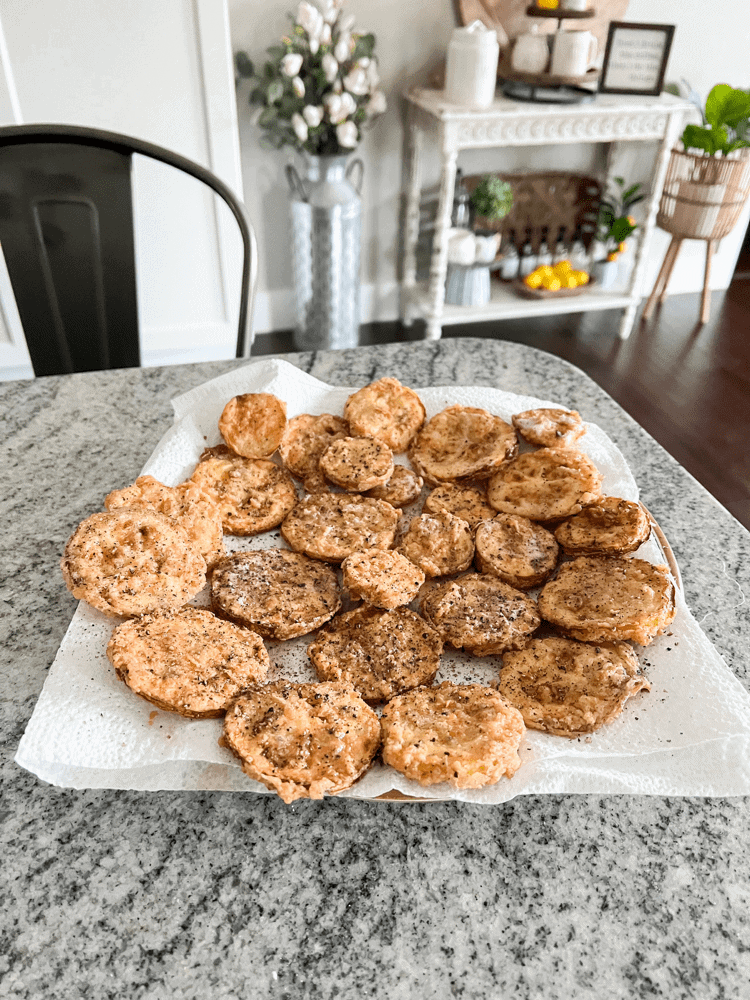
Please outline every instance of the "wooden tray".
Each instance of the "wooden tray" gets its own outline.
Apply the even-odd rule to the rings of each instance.
[[[681,574],[676,559],[667,539],[662,530],[648,509],[643,506],[649,518],[653,532],[678,589],[683,590]],[[406,795],[396,790],[392,790],[382,795],[371,799],[363,799],[359,801],[395,801],[418,802],[439,802],[454,801],[450,798],[426,798]]]
[[[570,19],[586,19],[594,17],[597,11],[592,7],[579,11],[575,10],[553,9],[540,8],[535,4],[530,4],[526,9],[526,15],[533,17],[555,18],[559,20]]]
[[[559,86],[578,86],[582,84],[595,83],[602,72],[598,69],[592,69],[580,76],[560,76],[545,72],[534,74],[519,71],[512,68],[510,50],[506,50],[500,56],[497,73],[498,79],[518,82],[540,87]]]
[[[513,280],[511,286],[516,293],[523,297],[533,299],[554,299],[575,296],[585,293],[589,289],[597,283],[591,275],[589,282],[584,285],[573,288],[562,288],[556,291],[541,288],[537,289],[530,288],[520,279]]]

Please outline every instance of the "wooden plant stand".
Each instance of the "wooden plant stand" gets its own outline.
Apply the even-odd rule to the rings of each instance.
[[[657,301],[662,304],[666,297],[668,283],[681,246],[684,239],[702,239],[706,244],[706,258],[700,317],[700,324],[706,324],[710,315],[710,276],[713,257],[720,241],[735,225],[750,194],[750,159],[744,154],[719,158],[685,152],[675,149],[671,153],[656,221],[658,226],[671,234],[671,241],[653,289],[642,315],[643,320],[649,320]]]

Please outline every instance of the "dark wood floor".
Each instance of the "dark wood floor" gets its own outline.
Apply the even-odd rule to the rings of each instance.
[[[627,411],[749,530],[750,526],[750,280],[735,280],[725,293],[713,293],[711,319],[705,327],[698,327],[699,295],[672,295],[646,325],[637,323],[631,337],[623,343],[617,336],[620,311],[516,320],[446,328],[446,337],[487,337],[524,343],[564,358],[586,372]],[[419,324],[407,331],[395,322],[362,327],[362,343],[381,343],[419,339],[422,334]],[[294,350],[290,331],[257,336],[253,354],[284,352]]]

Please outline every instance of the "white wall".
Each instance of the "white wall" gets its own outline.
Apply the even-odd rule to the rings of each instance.
[[[453,0],[381,0],[376,4],[362,0],[347,0],[347,9],[356,16],[358,30],[372,30],[390,110],[375,125],[357,152],[365,162],[363,201],[363,321],[397,317],[396,284],[403,139],[403,108],[400,95],[411,84],[427,84],[429,73],[444,56],[455,21]],[[715,82],[728,82],[735,86],[750,87],[750,2],[718,0],[709,5],[703,0],[631,0],[626,19],[677,25],[666,80],[685,78],[704,96]],[[259,332],[293,326],[287,195],[283,166],[294,156],[290,151],[264,151],[258,146],[260,132],[253,124],[254,110],[248,104],[248,85],[242,83],[237,94],[245,199],[257,230],[261,259],[256,327]],[[276,42],[289,26],[286,14],[295,7],[294,0],[228,0],[233,49],[245,49],[256,63],[263,63],[266,47]],[[458,161],[469,170],[557,166],[583,169],[594,164],[593,150],[569,147],[514,151],[512,156],[501,151],[471,152]],[[685,244],[673,275],[670,291],[695,291],[703,286],[704,244],[696,242]],[[715,260],[712,285],[717,288],[728,285],[747,221],[747,213],[733,234],[725,239]],[[669,238],[659,231],[653,241],[646,289],[653,283]],[[622,169],[637,179],[644,156],[625,156]],[[437,159],[432,162],[432,177],[437,177]]]

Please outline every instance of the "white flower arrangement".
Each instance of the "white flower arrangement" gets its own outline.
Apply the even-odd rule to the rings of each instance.
[[[380,80],[374,51],[375,39],[372,34],[362,34],[354,31],[354,17],[341,11],[343,0],[320,0],[316,3],[300,0],[291,32],[281,39],[281,44],[267,49],[271,59],[257,75],[245,53],[237,53],[236,65],[241,75],[251,77],[254,85],[250,98],[251,103],[263,106],[257,121],[264,133],[264,142],[276,149],[288,144],[314,155],[336,155],[348,153],[357,146],[362,136],[362,128],[374,117],[386,111],[386,100],[382,90],[378,89]]]

